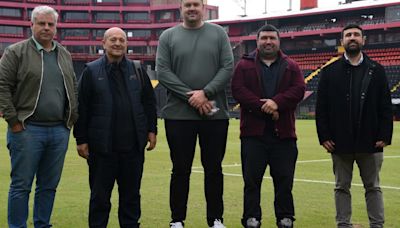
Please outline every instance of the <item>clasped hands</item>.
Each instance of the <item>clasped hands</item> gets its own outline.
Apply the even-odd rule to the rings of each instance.
[[[201,115],[205,115],[212,111],[213,106],[211,102],[212,101],[209,101],[205,94],[203,90],[194,90],[187,93],[187,94],[189,97],[188,103],[193,107],[197,109]]]
[[[272,120],[276,121],[277,120],[279,119],[278,104],[277,106],[276,102],[271,99],[260,99],[260,101],[264,102],[264,103],[261,108],[261,111],[265,113],[273,115],[272,116]]]

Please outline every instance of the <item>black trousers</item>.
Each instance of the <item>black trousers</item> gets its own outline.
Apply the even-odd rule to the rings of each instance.
[[[120,228],[135,228],[139,227],[138,221],[141,215],[140,198],[140,187],[143,170],[144,156],[144,152],[141,152],[137,151],[114,151],[109,155],[104,155],[92,153],[89,158],[89,182],[91,190],[89,210],[89,227],[94,228],[103,228],[107,227],[108,220],[111,207],[110,199],[115,181],[118,183],[119,202],[118,215]]]
[[[241,140],[241,148],[242,170],[244,182],[244,209],[242,223],[246,223],[247,219],[253,217],[261,221],[262,214],[260,204],[260,196],[262,180],[266,169],[269,164],[270,167],[270,174],[273,180],[274,190],[274,205],[277,222],[284,218],[290,218],[294,221],[294,208],[292,192],[293,183],[295,168],[298,152],[295,140],[281,140],[273,136],[264,136],[262,137],[243,137]]]
[[[223,213],[223,177],[221,164],[225,153],[228,126],[229,124],[228,120],[165,120],[166,135],[170,150],[170,155],[173,166],[172,170],[170,186],[170,204],[172,221],[183,221],[186,217],[190,175],[195,152],[197,137],[199,138],[199,142],[201,154],[201,162],[204,169],[205,179],[204,178],[205,190],[205,196],[207,204],[207,221],[209,226],[212,226],[215,219],[222,219]]]

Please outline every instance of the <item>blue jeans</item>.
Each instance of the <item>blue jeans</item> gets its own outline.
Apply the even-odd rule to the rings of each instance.
[[[56,126],[40,126],[27,124],[26,129],[21,132],[13,133],[9,128],[7,134],[7,146],[10,152],[11,162],[11,181],[8,200],[8,224],[10,228],[16,228],[27,227],[26,223],[28,215],[28,202],[33,180],[36,174],[36,183],[33,218],[35,228],[42,227],[51,227],[50,222],[50,218],[53,206],[56,189],[61,176],[65,156],[68,145],[70,130],[61,124]]]

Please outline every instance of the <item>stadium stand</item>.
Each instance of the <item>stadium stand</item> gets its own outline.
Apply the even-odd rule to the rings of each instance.
[[[235,20],[216,20],[218,16],[218,7],[206,5],[205,19],[211,19],[210,22],[219,24],[224,27],[230,38],[234,56],[236,62],[244,53],[248,53],[256,48],[255,42],[257,29],[267,22],[276,26],[281,32],[281,48],[289,55],[298,62],[303,72],[307,86],[307,92],[298,112],[299,117],[312,117],[315,103],[315,93],[319,78],[318,73],[321,68],[340,55],[340,31],[343,26],[350,23],[360,24],[364,28],[367,39],[365,52],[375,60],[381,63],[386,70],[393,99],[400,99],[400,28],[400,2],[393,0],[383,1],[365,1],[365,4],[345,4],[329,10],[311,9],[295,12],[287,12],[283,14],[262,15],[257,17],[246,17]],[[105,29],[116,25],[120,26],[127,31],[129,40],[128,53],[129,58],[139,59],[148,67],[154,81],[155,55],[159,36],[164,30],[175,25],[180,22],[179,5],[181,0],[0,0],[0,56],[7,46],[30,36],[30,15],[34,6],[38,4],[49,4],[58,10],[60,14],[57,37],[61,38],[60,42],[73,54],[75,74],[80,75],[85,63],[99,57],[104,52],[100,43]],[[231,97],[228,88],[228,101],[232,111],[232,117],[238,117],[236,101]],[[165,93],[159,84],[156,88],[160,109],[165,102]]]

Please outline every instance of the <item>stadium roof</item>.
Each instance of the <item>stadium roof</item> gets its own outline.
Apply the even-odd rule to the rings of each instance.
[[[320,8],[316,8],[298,11],[274,12],[266,14],[257,15],[251,16],[245,16],[243,17],[239,16],[233,19],[220,19],[210,20],[207,22],[212,22],[220,24],[229,24],[233,22],[237,23],[240,22],[247,22],[263,20],[269,20],[282,18],[286,18],[298,16],[303,16],[319,14],[324,14],[337,12],[348,11],[352,9],[357,9],[357,10],[395,5],[400,5],[400,2],[397,0],[366,0],[362,1],[357,1],[347,4],[343,3],[336,6],[335,9]]]

